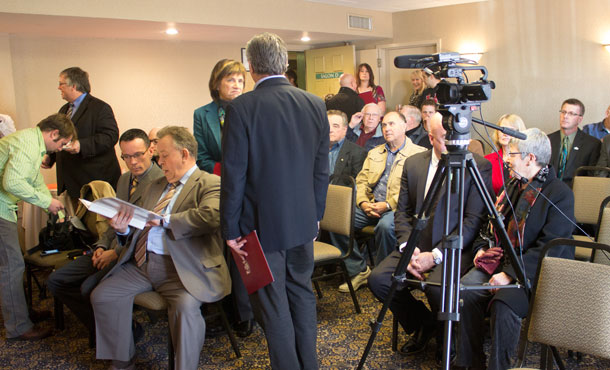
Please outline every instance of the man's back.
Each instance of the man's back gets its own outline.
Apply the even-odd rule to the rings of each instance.
[[[235,99],[227,108],[227,117],[223,135],[223,176],[221,204],[223,233],[228,240],[242,236],[256,229],[265,251],[284,249],[303,244],[315,237],[317,230],[316,222],[323,216],[328,180],[328,161],[329,127],[324,104],[320,98],[293,87],[283,78],[270,78],[260,83],[254,90]]]

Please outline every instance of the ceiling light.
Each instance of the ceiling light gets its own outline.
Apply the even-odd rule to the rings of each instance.
[[[484,53],[463,53],[459,55],[463,58],[475,61],[477,63],[479,62],[483,54]]]
[[[312,39],[309,36],[305,35],[306,36],[301,37],[301,41],[304,42],[308,42]]]
[[[179,33],[177,29],[172,27],[165,29],[165,33],[168,35],[177,35]]]

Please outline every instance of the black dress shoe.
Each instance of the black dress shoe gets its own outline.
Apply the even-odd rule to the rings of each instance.
[[[52,317],[52,313],[48,310],[38,311],[32,309],[29,313],[30,320],[35,324],[49,319]]]
[[[426,347],[429,342],[435,335],[435,331],[434,327],[422,326],[416,330],[407,343],[400,348],[399,353],[406,355],[411,355],[419,353],[425,350]]]
[[[251,319],[249,320],[238,322],[233,324],[233,329],[238,337],[244,338],[249,336],[253,331],[254,325],[254,321],[255,320]]]
[[[40,328],[34,325],[30,330],[17,337],[9,338],[10,341],[33,341],[43,339],[50,336],[53,332],[52,328]]]

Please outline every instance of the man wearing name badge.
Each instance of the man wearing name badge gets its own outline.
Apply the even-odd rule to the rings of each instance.
[[[117,246],[114,229],[110,228],[105,234],[101,235],[99,239],[95,244],[93,254],[80,257],[55,271],[48,278],[47,285],[51,293],[70,309],[76,316],[89,330],[92,335],[95,331],[94,316],[90,301],[90,295],[92,291],[103,277],[114,265],[121,251],[121,247]],[[119,142],[123,159],[129,171],[125,172],[119,179],[117,187],[117,198],[141,206],[145,195],[144,190],[149,183],[163,176],[163,172],[152,160],[152,146],[145,132],[140,129],[130,129],[121,135]]]
[[[560,130],[554,132],[548,135],[551,145],[552,151],[550,163],[556,170],[558,177],[571,188],[573,179],[577,168],[583,166],[596,166],[601,148],[601,142],[597,139],[585,133],[579,129],[579,125],[582,121],[585,111],[584,103],[577,99],[572,98],[564,101],[559,111],[560,115]]]
[[[78,134],[78,140],[74,140],[65,148],[61,152],[47,156],[43,163],[43,168],[51,168],[56,162],[57,173],[58,195],[67,190],[75,210],[82,186],[94,180],[101,180],[110,183],[115,190],[121,172],[114,148],[119,136],[119,130],[111,106],[90,94],[91,89],[88,73],[77,67],[71,67],[62,71],[59,76],[59,84],[58,88],[61,92],[61,97],[68,102],[60,108],[59,113],[67,114],[73,122]]]
[[[23,285],[23,277],[25,266],[18,238],[17,221],[17,201],[22,200],[57,214],[64,206],[59,200],[53,199],[40,172],[40,168],[44,155],[59,151],[73,139],[77,137],[76,131],[70,119],[65,114],[55,114],[44,119],[35,127],[18,131],[0,140],[0,176],[2,180],[0,187],[0,293],[3,318],[7,339],[36,340],[49,336],[53,330],[49,328],[43,329],[33,325],[32,321],[37,321],[35,311],[28,315],[28,307],[26,303]]]
[[[200,309],[202,302],[216,302],[229,294],[231,285],[229,273],[222,252],[222,241],[219,228],[219,203],[220,177],[199,171],[196,165],[197,142],[185,127],[170,126],[160,129],[158,146],[159,160],[165,176],[151,182],[146,189],[142,207],[162,215],[162,220],[149,221],[142,231],[128,226],[133,214],[121,209],[109,224],[117,233],[118,243],[124,247],[117,263],[92,293],[91,300],[95,315],[97,359],[113,359],[112,369],[135,369],[135,348],[131,327],[133,301],[137,294],[153,290],[160,294],[167,301],[169,326],[174,348],[176,369],[196,369],[204,342],[206,325]]]
[[[221,229],[228,246],[243,256],[244,237],[256,229],[264,253],[275,281],[249,296],[257,322],[263,327],[268,345],[271,367],[279,370],[318,369],[316,342],[317,335],[316,300],[312,287],[311,278],[313,270],[313,241],[317,234],[319,221],[324,213],[329,176],[328,171],[329,126],[324,103],[320,98],[290,85],[284,76],[288,60],[286,45],[276,34],[265,33],[252,37],[246,48],[252,78],[256,82],[254,90],[236,98],[228,105],[222,141]]]

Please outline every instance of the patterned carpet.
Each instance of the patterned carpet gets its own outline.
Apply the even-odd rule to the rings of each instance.
[[[371,332],[368,321],[377,315],[381,306],[365,286],[356,292],[362,308],[362,314],[356,314],[348,294],[339,293],[336,289],[340,280],[321,282],[324,297],[318,300],[318,352],[320,369],[355,369],[358,363]],[[0,369],[106,369],[110,362],[96,360],[94,350],[89,348],[86,330],[66,308],[66,329],[38,343],[20,342],[7,342],[4,338],[3,324],[0,335]],[[242,354],[242,358],[236,359],[227,336],[207,339],[201,354],[199,367],[205,369],[269,369],[269,363],[266,351],[266,343],[261,328],[257,327],[254,333],[246,338],[237,338]],[[435,344],[429,345],[425,353],[408,358],[392,351],[390,343],[392,316],[388,314],[369,355],[365,368],[370,369],[435,369],[440,367],[434,360]],[[144,336],[137,346],[136,365],[137,369],[167,369],[167,321],[162,319],[153,325],[144,312],[139,311],[134,314],[145,330]],[[583,361],[577,364],[573,359],[565,363],[568,368],[591,369],[610,369],[610,361],[584,356]],[[530,346],[526,366],[538,366],[538,346]],[[52,299],[47,298],[40,301],[35,294],[34,302],[35,308],[52,310]],[[398,346],[406,340],[405,334],[401,333]],[[567,358],[566,351],[560,351],[563,358]],[[52,320],[42,325],[53,325]]]

